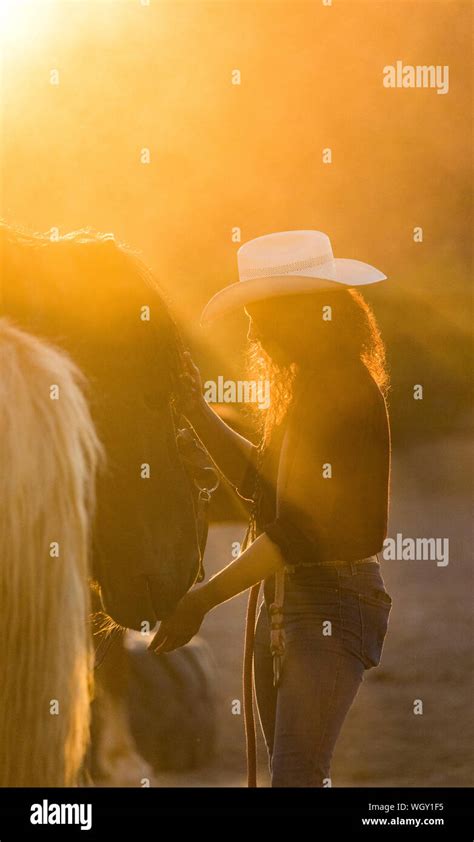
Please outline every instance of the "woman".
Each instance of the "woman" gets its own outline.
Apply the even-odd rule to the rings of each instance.
[[[172,616],[162,623],[151,647],[165,653],[187,642],[198,630],[207,611],[264,579],[264,599],[259,609],[254,650],[255,684],[259,716],[266,742],[273,787],[330,786],[330,761],[340,729],[360,686],[364,671],[379,664],[391,605],[380,571],[377,553],[382,549],[387,527],[390,462],[390,432],[384,396],[387,386],[383,344],[372,312],[354,286],[385,279],[375,268],[355,261],[334,261],[328,237],[317,232],[282,232],[249,242],[238,251],[241,282],[218,294],[218,311],[244,304],[250,323],[249,337],[257,375],[270,379],[272,403],[263,423],[262,445],[258,448],[224,424],[203,399],[199,372],[188,355],[186,414],[222,472],[243,498],[257,498],[257,538],[237,559],[183,599]],[[273,623],[283,647],[270,649],[270,626],[275,616],[284,623]]]

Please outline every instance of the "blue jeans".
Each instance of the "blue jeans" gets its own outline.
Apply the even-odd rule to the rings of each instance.
[[[392,602],[386,588],[375,556],[374,560],[361,563],[341,562],[295,568],[285,576],[284,621],[286,644],[279,687],[274,689],[272,660],[269,644],[269,624],[267,582],[264,601],[260,605],[256,630],[254,654],[255,685],[258,713],[268,752],[273,787],[315,787],[330,786],[330,764],[334,748],[344,720],[357,693],[365,670],[377,666],[380,660]]]

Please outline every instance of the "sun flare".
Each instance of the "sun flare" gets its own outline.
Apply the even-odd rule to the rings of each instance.
[[[43,4],[42,0],[0,0],[0,43],[4,45],[15,46],[23,50],[26,42],[31,39],[37,37],[42,22],[46,18],[49,4],[47,0]]]

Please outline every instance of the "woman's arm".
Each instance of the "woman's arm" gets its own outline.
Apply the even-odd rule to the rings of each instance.
[[[185,644],[198,632],[205,614],[219,604],[223,603],[284,567],[285,562],[279,548],[263,533],[234,561],[217,573],[205,584],[188,592],[181,600],[170,618],[161,622],[160,628],[148,647],[158,653],[168,652]]]
[[[205,400],[202,394],[202,384],[199,370],[193,362],[189,352],[185,352],[184,356],[185,370],[183,389],[185,393],[182,410],[184,414],[188,419],[219,469],[234,487],[239,489],[242,485],[245,474],[256,457],[257,449],[251,442],[228,426],[213,410]]]
[[[279,570],[283,569],[285,562],[280,550],[264,532],[239,557],[213,576],[208,582],[195,590],[196,598],[206,613],[216,606],[228,600]]]

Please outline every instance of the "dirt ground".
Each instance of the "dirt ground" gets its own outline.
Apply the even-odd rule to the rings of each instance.
[[[394,603],[381,665],[367,674],[340,736],[333,761],[332,778],[334,786],[388,787],[393,786],[473,786],[471,747],[474,743],[470,712],[472,705],[471,655],[472,649],[471,605],[472,597],[471,527],[468,492],[470,450],[465,437],[416,448],[393,458],[389,537],[401,532],[404,537],[449,537],[449,564],[443,568],[434,561],[382,561],[382,573]],[[232,700],[242,699],[241,676],[246,598],[245,594],[214,610],[205,620],[201,633],[213,649],[219,677],[219,745],[213,765],[189,773],[160,775],[154,783],[158,786],[204,787],[209,786],[245,786],[245,755],[243,715],[232,714]],[[243,524],[225,524],[211,528],[205,568],[208,575],[231,560],[231,544],[243,535]],[[269,786],[265,749],[261,738],[259,742],[259,786]],[[414,699],[423,701],[423,715],[413,714]]]

